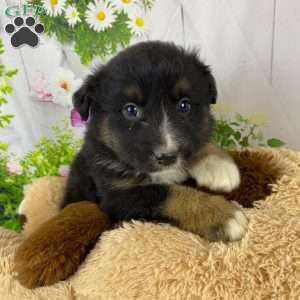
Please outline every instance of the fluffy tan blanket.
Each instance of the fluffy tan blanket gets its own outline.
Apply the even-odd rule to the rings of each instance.
[[[233,154],[242,171],[242,184],[240,189],[227,197],[248,206],[246,213],[250,220],[249,230],[246,236],[241,242],[228,244],[220,243],[209,243],[197,236],[171,226],[137,222],[123,224],[120,228],[109,231],[104,234],[76,273],[66,281],[60,282],[52,286],[29,290],[23,287],[15,280],[12,272],[14,251],[26,234],[31,232],[47,217],[40,214],[48,207],[48,218],[57,213],[57,204],[60,200],[65,182],[60,178],[43,178],[38,180],[30,187],[22,204],[22,208],[28,218],[23,235],[0,228],[0,299],[6,300],[39,299],[96,299],[115,300],[140,299],[144,300],[163,299],[239,299],[300,299],[300,153],[285,150],[277,151],[260,149]]]

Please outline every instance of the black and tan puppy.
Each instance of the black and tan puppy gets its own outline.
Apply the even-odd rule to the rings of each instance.
[[[242,212],[234,205],[218,197],[213,197],[187,187],[177,185],[187,180],[190,175],[200,184],[214,190],[230,191],[239,184],[239,173],[232,160],[224,153],[214,147],[210,143],[213,130],[213,119],[210,113],[210,104],[215,103],[217,95],[215,81],[208,67],[198,60],[196,53],[186,51],[169,43],[155,42],[144,42],[129,48],[122,52],[88,78],[80,89],[74,96],[74,105],[84,119],[90,119],[83,147],[72,165],[63,206],[84,199],[94,200],[113,222],[135,219],[154,221],[168,220],[183,228],[194,232],[210,240],[238,240],[245,234],[247,221]]]
[[[172,44],[159,42],[144,42],[126,49],[86,79],[85,84],[74,94],[74,105],[84,119],[90,119],[83,146],[73,163],[68,181],[62,208],[72,203],[86,200],[93,201],[114,222],[136,219],[169,222],[199,235],[211,241],[232,241],[241,239],[247,231],[247,220],[240,208],[221,197],[202,192],[183,183],[192,177],[197,184],[215,191],[228,192],[237,187],[240,181],[239,172],[233,160],[226,154],[211,144],[214,123],[210,111],[210,105],[216,101],[217,93],[214,79],[208,67],[200,62],[195,52],[189,52]],[[74,271],[86,251],[90,249],[90,243],[81,241],[84,225],[90,233],[91,222],[82,221],[79,239],[76,235],[76,220],[68,217],[68,224],[59,217],[45,225],[32,239],[46,242],[37,249],[44,249],[41,254],[32,248],[33,241],[26,242],[16,255],[17,269],[21,283],[30,287],[51,283],[65,278]],[[94,240],[98,233],[107,228],[99,222],[99,230],[86,239]],[[48,254],[49,242],[53,249],[63,249]],[[45,231],[49,237],[59,234],[59,239],[45,238]],[[49,234],[50,227],[56,228],[57,234]],[[73,255],[75,263],[70,266],[70,262]],[[76,248],[83,248],[79,255]],[[71,211],[79,210],[80,205]]]

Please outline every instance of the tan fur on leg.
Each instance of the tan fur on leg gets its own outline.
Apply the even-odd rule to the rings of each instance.
[[[216,241],[220,240],[227,241],[231,241],[240,240],[245,234],[247,230],[248,221],[242,210],[233,203],[226,201],[223,197],[211,195],[189,187],[175,185],[172,186],[167,199],[162,208],[163,215],[176,221],[178,226],[183,229],[193,232],[211,241]]]
[[[15,257],[15,267],[14,269],[17,273],[17,277],[21,284],[29,288],[32,288],[40,286],[49,285],[65,279],[76,271],[79,265],[96,242],[101,233],[111,227],[108,217],[102,213],[94,203],[90,202],[79,202],[65,207],[58,215],[44,223],[23,242],[16,252]]]
[[[220,192],[230,192],[235,189],[240,185],[240,174],[237,166],[231,156],[227,153],[219,148],[215,144],[210,143],[203,149],[198,154],[195,158],[190,165],[189,172],[193,179],[194,178],[199,186],[205,187],[213,191]]]

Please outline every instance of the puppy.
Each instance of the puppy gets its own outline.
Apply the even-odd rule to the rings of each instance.
[[[110,220],[114,223],[136,219],[158,222],[169,222],[181,228],[195,233],[211,241],[232,241],[239,240],[246,234],[248,221],[240,208],[222,197],[203,192],[190,186],[190,177],[199,185],[217,191],[228,192],[237,187],[240,180],[239,171],[231,158],[211,143],[214,121],[210,111],[210,105],[216,101],[217,93],[214,79],[208,67],[199,60],[195,52],[187,51],[172,44],[159,42],[144,42],[126,49],[86,79],[85,83],[74,95],[74,105],[84,120],[90,119],[82,148],[73,162],[61,208],[62,212],[54,218],[46,222],[20,246],[15,255],[15,271],[20,282],[28,288],[52,284],[69,276],[76,270],[101,233],[109,228]],[[83,200],[94,202],[87,205]]]
[[[199,60],[195,52],[187,51],[170,43],[156,42],[145,42],[132,46],[122,52],[88,78],[80,89],[74,94],[74,106],[85,120],[90,118],[84,144],[72,166],[62,207],[74,202],[85,200],[95,201],[113,222],[140,219],[151,221],[167,221],[200,235],[210,240],[238,240],[245,234],[247,223],[245,216],[234,204],[226,202],[223,198],[209,195],[181,185],[190,177],[194,178],[198,184],[216,191],[228,192],[237,187],[239,183],[239,172],[231,158],[211,144],[214,123],[210,110],[210,104],[215,103],[217,96],[215,81],[208,67]]]

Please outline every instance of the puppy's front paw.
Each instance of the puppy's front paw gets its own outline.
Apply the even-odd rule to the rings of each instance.
[[[102,232],[110,227],[110,223],[107,217],[99,210],[95,204],[88,202],[80,202],[68,206],[62,210],[60,214],[41,225],[39,229],[28,237],[20,246],[15,253],[14,270],[17,274],[17,277],[21,284],[28,288],[34,288],[40,286],[50,285],[65,279],[74,273]]]
[[[169,190],[168,196],[165,202],[162,203],[161,210],[162,216],[174,221],[177,226],[183,229],[199,235],[210,241],[233,241],[240,240],[245,234],[247,230],[248,224],[247,218],[239,206],[233,202],[228,201],[222,196],[209,194],[190,187],[178,185],[173,185]]]
[[[243,212],[235,203],[227,201],[221,196],[214,196],[207,200],[203,207],[199,212],[197,226],[197,233],[210,241],[237,241],[243,238],[247,231],[248,225],[248,220]]]
[[[209,226],[205,236],[209,241],[237,241],[243,238],[247,231],[248,224],[248,220],[242,211],[238,209],[234,209],[230,217],[220,218],[216,224]]]
[[[238,169],[234,161],[229,157],[220,157],[216,155],[209,155],[200,161],[194,166],[191,167],[190,172],[191,175],[196,181],[199,186],[207,188],[213,191],[220,192],[230,192],[239,186],[240,182],[240,174]]]

